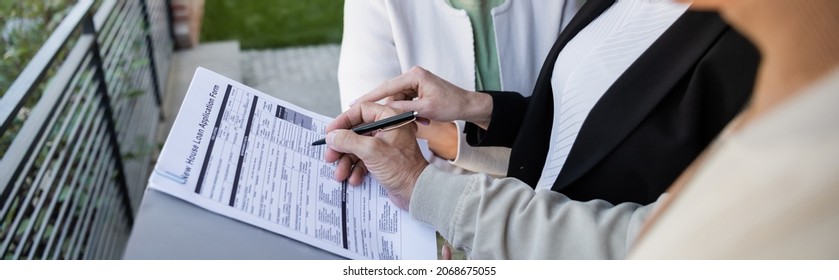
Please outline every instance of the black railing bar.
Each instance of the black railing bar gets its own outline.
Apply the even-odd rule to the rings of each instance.
[[[147,5],[150,17],[149,24],[150,28],[149,35],[154,43],[153,51],[157,66],[156,72],[158,81],[160,88],[161,102],[165,93],[168,74],[168,63],[166,63],[169,56],[164,54],[170,54],[173,49],[171,42],[173,42],[173,34],[171,29],[170,16],[169,11],[171,6],[165,1],[150,1],[144,0]],[[164,116],[159,114],[161,118]]]
[[[80,62],[84,57],[93,37],[86,37],[82,36],[70,52],[65,61],[59,68],[45,89],[44,93],[39,101],[33,108],[28,119],[23,125],[4,156],[0,163],[0,194],[5,194],[11,181],[21,175],[23,170],[28,170],[36,157],[30,157],[34,151],[40,150],[44,142],[43,134],[51,129],[53,122],[49,121],[55,113],[56,106],[63,95],[59,93],[66,91],[68,83],[81,66]],[[0,212],[0,217],[5,216],[9,206],[5,205]],[[31,142],[36,139],[42,139],[34,148]],[[20,185],[16,185],[11,193],[16,193]],[[5,251],[6,245],[0,247],[0,251]],[[30,158],[27,164],[20,164]]]
[[[52,141],[49,141],[50,134],[45,134],[40,138],[39,143],[49,142],[54,143],[48,149],[47,154],[44,159],[39,168],[35,178],[30,185],[32,189],[30,192],[34,190],[43,190],[42,186],[47,185],[46,190],[42,191],[41,198],[38,199],[39,203],[31,217],[37,217],[38,214],[44,201],[44,196],[48,195],[49,191],[52,187],[52,182],[46,174],[56,174],[54,173],[46,173],[47,169],[52,169],[55,164],[53,161],[56,153],[64,153],[57,148],[67,134],[66,132],[70,125],[72,119],[66,117],[65,120],[60,126]],[[54,106],[55,113],[48,121],[47,127],[53,128],[60,118],[69,112],[73,112],[78,107],[79,99],[74,97],[69,93],[78,83],[82,76],[81,72],[75,72],[72,80],[66,87],[64,92],[57,93],[47,92],[49,94],[60,96],[58,104]],[[22,240],[25,240],[28,235],[29,230],[34,227],[35,223],[30,223]],[[32,171],[27,165],[26,171],[21,173],[23,178]],[[56,160],[59,165],[63,160],[63,155]],[[69,101],[73,100],[69,108],[66,107]],[[35,152],[39,153],[44,148],[38,148]],[[47,178],[45,184],[42,179]],[[40,143],[39,147],[44,146]]]
[[[157,27],[156,30],[160,31],[165,33],[159,35],[165,36],[162,38],[166,38],[172,42],[173,40],[169,26],[172,26],[169,22],[169,16],[166,10],[168,10],[168,6],[166,4],[162,4],[158,1],[152,1],[151,7],[150,11],[153,16],[154,20],[153,21]]]
[[[127,238],[130,234],[130,231],[126,224],[121,220],[117,220],[118,226],[117,231],[115,235],[117,237],[113,240],[112,249],[108,252],[107,259],[114,259],[112,260],[122,259],[123,252],[127,244]]]
[[[9,202],[15,198],[22,186],[25,175],[38,157],[30,155],[42,149],[47,140],[48,134],[44,135],[45,131],[50,131],[57,120],[52,117],[59,105],[63,106],[66,95],[57,92],[59,86],[64,85],[63,92],[68,86],[67,81],[73,73],[68,71],[74,64],[67,63],[61,67],[53,80],[44,91],[46,95],[33,109],[29,122],[25,123],[20,131],[19,136],[15,138],[7,151],[7,155],[0,163],[0,174],[5,174],[0,179],[0,200]],[[85,47],[79,45],[71,52],[72,56],[68,56],[68,61],[73,62],[79,54],[78,50]],[[4,203],[0,213],[0,217],[6,216],[12,203]],[[4,242],[0,251],[4,251],[8,243]],[[9,189],[12,180],[18,181]],[[80,40],[81,44],[85,43],[85,40]],[[26,135],[35,135],[28,138]]]
[[[122,130],[123,138],[120,149],[122,153],[121,156],[125,156],[130,154],[134,154],[134,149],[136,145],[136,135],[134,131],[126,128],[127,129]],[[124,163],[126,164],[125,169],[133,172],[127,172],[126,176],[131,176],[132,173],[134,173],[131,163],[133,160],[126,159]],[[126,113],[134,108],[137,104],[130,104],[126,110]],[[133,188],[133,178],[127,180],[129,183],[129,190]],[[127,119],[129,120],[133,119],[131,114],[126,114],[123,118],[123,120]],[[130,123],[127,120],[126,123]],[[128,101],[125,102],[128,103]]]
[[[142,191],[146,188],[144,183],[150,174],[150,167],[149,163],[151,159],[152,155],[149,151],[148,147],[154,147],[156,134],[153,130],[154,126],[147,123],[138,127],[136,133],[139,136],[143,137],[143,153],[139,155],[139,160],[135,161],[135,170],[132,181],[136,183],[128,195],[131,198],[132,206],[136,212],[142,197]],[[157,118],[150,118],[156,111],[152,100],[145,100],[140,106],[140,114],[137,116],[141,119],[155,120]],[[146,130],[146,134],[142,132]]]
[[[101,54],[104,60],[103,59],[106,70],[114,63],[113,59],[118,59],[121,55],[113,53],[122,50],[118,47],[125,45],[127,38],[133,38],[136,34],[138,28],[139,14],[134,5],[127,3],[124,11],[119,14],[119,21],[112,29],[116,36],[111,40],[109,45],[103,46]]]
[[[69,203],[63,203],[58,215],[58,219],[55,224],[55,229],[53,234],[49,239],[41,259],[47,259],[52,245],[55,241],[57,236],[61,236],[60,240],[63,240],[68,230],[78,203],[81,195],[89,185],[82,183],[89,175],[97,162],[93,160],[96,157],[90,156],[89,157],[92,147],[99,147],[99,142],[95,137],[97,130],[103,129],[101,122],[101,115],[95,111],[92,111],[93,120],[92,125],[87,125],[91,130],[89,134],[94,140],[85,142],[82,154],[89,156],[81,159],[82,163],[75,171],[73,179],[69,185],[71,191],[68,195],[67,200],[73,200]],[[93,108],[96,108],[98,100],[94,100]],[[90,98],[94,98],[94,94],[89,94]],[[64,216],[68,217],[66,222]],[[70,210],[67,213],[68,205]],[[60,244],[57,250],[60,251]],[[84,134],[86,137],[88,134]],[[83,176],[85,179],[81,179]]]
[[[125,23],[122,19],[120,11],[125,4],[126,0],[117,2],[108,15],[102,26],[96,26],[96,30],[98,35],[97,38],[98,43],[102,46],[103,51],[102,55],[104,56],[107,49],[110,44],[118,34],[118,29],[114,27]]]
[[[85,166],[83,170],[77,169],[71,186],[76,186],[71,193],[73,200],[66,215],[67,220],[62,223],[66,207],[64,205],[60,213],[60,218],[57,223],[61,229],[61,234],[56,240],[55,235],[50,238],[45,253],[45,259],[49,254],[49,250],[54,241],[58,240],[55,252],[51,258],[57,259],[62,250],[62,246],[66,238],[73,238],[67,236],[73,224],[73,218],[78,216],[77,220],[81,219],[83,213],[76,214],[80,199],[84,193],[92,194],[92,191],[95,186],[87,182],[95,180],[97,173],[101,168],[97,168],[96,165],[101,167],[105,161],[97,161],[96,155],[100,153],[105,147],[101,144],[103,137],[100,136],[106,129],[102,122],[103,116],[103,112],[94,110],[94,122],[91,133],[93,141],[87,141],[86,151],[88,156],[85,159]],[[94,96],[94,106],[97,106],[102,101]],[[78,221],[74,228],[78,228]],[[98,149],[92,151],[92,154],[90,149]],[[82,205],[87,202],[81,202]],[[87,209],[83,207],[82,211]],[[88,194],[85,199],[90,196]]]
[[[121,240],[124,238],[122,237],[128,234],[124,232],[124,225],[122,219],[118,213],[114,213],[112,216],[111,224],[111,230],[109,231],[108,238],[102,253],[100,256],[101,259],[118,259],[116,252],[125,244]]]
[[[74,208],[77,200],[76,194],[79,190],[75,188],[78,183],[78,177],[73,177],[71,184],[65,184],[68,177],[69,172],[65,172],[62,177],[59,186],[63,186],[55,197],[53,197],[47,213],[48,216],[56,215],[54,212],[60,194],[66,189],[69,191],[58,212],[55,220],[53,230],[42,256],[43,259],[49,255],[49,251],[55,238],[59,233],[62,228],[68,226],[62,223],[68,206],[72,203]],[[82,153],[89,151],[92,141],[77,142],[79,143],[73,149],[73,157],[77,156],[80,149],[84,150]],[[79,170],[88,170],[90,166],[88,158],[80,158],[76,168],[76,175],[79,175]],[[44,225],[36,235],[35,240],[40,240],[44,233]],[[90,125],[83,127],[82,135],[87,135]],[[28,259],[34,259],[34,251],[29,254]],[[88,114],[92,117],[96,114]],[[90,120],[89,124],[95,123]],[[78,186],[82,188],[85,186]]]
[[[122,86],[127,86],[131,89],[141,89],[149,95],[153,95],[152,94],[153,89],[151,84],[146,81],[151,79],[151,73],[150,64],[148,64],[132,69],[133,65],[128,64],[120,66],[124,69],[121,70],[129,74],[123,79],[128,83]],[[141,46],[139,52],[145,52],[145,46]],[[134,99],[122,98],[125,100],[131,101],[135,101],[138,99]],[[142,55],[135,55],[141,57],[145,57]],[[117,113],[122,115],[122,112]],[[121,95],[115,95],[121,97]],[[124,90],[125,88],[120,89]],[[145,96],[146,94],[142,94]]]
[[[117,2],[116,0],[104,0],[96,12],[93,16],[94,26],[97,30],[102,30],[102,27],[113,9]]]
[[[109,33],[101,33],[97,30],[98,37],[100,37],[100,47],[102,51],[100,55],[103,57],[104,64],[106,67],[111,64],[111,60],[114,55],[114,49],[118,43],[119,43],[127,36],[131,36],[124,31],[126,26],[131,26],[131,15],[129,12],[130,2],[124,1],[116,8],[111,16],[114,21],[106,25]]]
[[[154,150],[157,145],[157,131],[158,125],[157,121],[150,121],[147,126],[147,144]],[[143,162],[143,170],[142,174],[138,174],[143,178],[139,178],[139,181],[145,182],[151,173],[152,166],[149,164],[153,159],[155,155],[151,152],[150,152],[145,155]],[[159,107],[146,103],[147,112],[146,116],[160,116],[160,111]],[[139,208],[139,203],[147,185],[143,184],[135,192],[134,196],[136,198],[135,208]],[[135,209],[136,214],[137,209]]]
[[[165,12],[160,12],[158,7],[152,10],[154,15],[154,19],[152,20],[154,31],[153,33],[156,34],[156,40],[154,41],[161,42],[173,42],[172,38],[170,36],[171,32],[169,27],[168,18]]]
[[[170,37],[171,33],[170,29],[168,25],[168,17],[165,12],[161,12],[158,4],[155,4],[156,8],[152,9],[154,15],[154,19],[152,21],[153,32],[151,32],[153,39],[155,43],[155,51],[170,51],[172,50],[171,46],[172,38]]]
[[[99,196],[101,191],[104,187],[104,179],[109,176],[110,172],[107,152],[111,149],[106,145],[102,145],[102,149],[100,149],[96,159],[104,163],[99,165],[99,169],[94,170],[95,175],[91,190],[85,198],[85,201],[81,204],[82,208],[82,212],[78,222],[75,227],[69,244],[65,253],[65,259],[77,259],[79,247],[83,244],[92,215],[95,210],[94,206]],[[100,136],[108,138],[107,128]]]
[[[159,78],[156,67],[156,63],[154,53],[154,47],[152,42],[151,33],[151,28],[152,24],[150,20],[148,9],[146,1],[140,1],[140,4],[143,17],[143,22],[144,30],[143,34],[145,38],[147,55],[149,60],[153,85],[154,90],[153,92],[156,99],[157,105],[162,105],[162,99],[161,90],[162,92],[161,84],[158,80]],[[162,116],[160,116],[162,120]]]
[[[56,28],[35,55],[24,68],[0,100],[0,129],[0,133],[4,133],[14,119],[18,111],[23,105],[28,96],[36,87],[38,83],[46,73],[52,63],[55,59],[62,48],[93,4],[93,0],[80,0],[76,4]]]
[[[132,60],[131,62],[128,58],[132,58],[141,57],[134,51],[134,43],[140,39],[138,36],[133,36],[142,31],[141,25],[137,24],[136,24],[125,27],[129,29],[120,33],[125,34],[129,34],[118,41],[118,45],[114,46],[114,52],[109,56],[110,61],[104,64],[104,69],[120,70],[124,72],[123,77],[128,74],[130,74]],[[111,79],[117,78],[116,74],[111,72]],[[140,17],[137,17],[135,22],[139,22]],[[138,52],[142,50],[140,45],[137,50]]]
[[[123,64],[129,63],[129,61],[124,60],[124,55],[127,45],[129,45],[132,38],[132,32],[137,32],[137,28],[131,25],[131,20],[126,20],[121,22],[121,26],[125,26],[125,29],[119,29],[115,31],[118,35],[118,37],[111,41],[108,50],[102,52],[103,64],[103,68],[110,70],[119,68]],[[118,77],[114,72],[108,71],[108,75],[109,82]]]
[[[170,34],[165,26],[169,24],[168,19],[168,14],[165,12],[167,8],[165,1],[150,1],[146,0],[147,4],[150,8],[149,10],[154,17],[154,21],[152,22],[158,23],[157,26],[160,26],[159,30],[167,31],[165,35],[168,39]]]
[[[154,45],[155,57],[160,61],[166,61],[161,58],[168,56],[167,55],[168,53],[166,49],[167,42],[165,42],[165,39],[158,38],[159,34],[155,33],[151,33],[153,44]],[[161,72],[166,64],[164,64],[158,65],[160,68]]]
[[[171,0],[165,0],[165,4],[167,8],[166,7],[166,11],[168,22],[169,37],[172,42],[175,42],[176,38],[174,31],[174,16],[171,8],[172,6]]]
[[[146,181],[144,176],[147,159],[145,155],[133,153],[139,157],[126,163],[132,163],[126,166],[127,169],[132,171],[130,179],[128,181],[133,184],[130,185],[130,192],[127,194],[132,202],[131,205],[136,210],[138,200],[135,191],[145,185],[140,182]],[[142,144],[148,145],[150,135],[143,134],[139,129],[144,127],[148,124],[137,124],[133,130],[127,132],[126,140],[122,143],[126,144],[125,150],[135,152],[131,148],[138,147]],[[132,119],[151,119],[156,120],[156,118],[150,118],[144,114],[146,107],[151,107],[154,103],[151,96],[142,96],[132,107],[131,111],[138,110],[132,113]],[[141,140],[146,143],[136,143]],[[147,83],[147,79],[143,80]]]
[[[174,48],[173,43],[164,41],[164,39],[159,39],[161,42],[158,43],[158,48],[156,48],[157,54],[158,55],[165,58],[172,57],[170,56],[174,54],[174,51],[167,49],[170,48]],[[163,65],[161,65],[163,69],[168,71],[170,69],[169,68]]]
[[[57,172],[61,172],[61,166],[65,159],[67,149],[63,149],[59,150],[59,145],[66,136],[71,136],[79,126],[78,122],[71,128],[72,117],[80,102],[80,98],[73,98],[73,93],[75,87],[83,75],[82,71],[76,71],[72,80],[64,91],[59,93],[46,93],[60,95],[61,99],[55,109],[58,113],[54,115],[49,121],[49,127],[53,127],[58,120],[65,114],[65,121],[61,123],[59,129],[48,150],[44,161],[41,165],[32,183],[30,192],[34,193],[38,190],[42,190],[36,206],[33,212],[29,217],[36,218],[44,208],[44,204],[53,187],[55,182]],[[20,244],[24,244],[33,230],[36,226],[36,221],[32,220],[27,226],[20,239]],[[25,246],[17,246],[13,259],[19,259],[22,252]],[[76,141],[68,138],[66,142],[68,146]],[[44,134],[42,141],[47,141],[49,134]],[[21,212],[17,215],[22,219],[25,212]],[[45,219],[41,225],[44,226],[49,219]],[[72,100],[68,109],[67,105]],[[88,55],[86,61],[90,61]],[[80,63],[84,65],[85,61]],[[55,172],[46,172],[50,170]],[[26,177],[25,172],[23,177]]]
[[[109,104],[113,109],[113,117],[118,118],[122,117],[121,116],[124,99],[121,96],[123,91],[127,89],[130,82],[125,78],[117,79],[119,78],[113,78],[109,83],[108,91],[113,94],[110,97],[113,103]],[[121,127],[121,120],[115,120],[116,127]],[[118,135],[118,139],[122,141],[121,135]],[[110,69],[109,72],[115,71],[114,69]]]
[[[122,259],[123,254],[125,249],[127,245],[128,238],[131,233],[131,227],[126,223],[124,219],[118,219],[118,224],[117,233],[114,235],[117,237],[114,241],[113,249],[108,257],[110,259]]]
[[[110,42],[108,49],[102,52],[103,64],[104,69],[115,69],[126,63],[130,62],[123,59],[127,49],[135,35],[131,33],[139,32],[140,27],[133,23],[136,21],[136,16],[129,14],[129,18],[123,20],[114,32],[118,34],[116,38]],[[116,73],[109,72],[109,79],[114,79]]]
[[[103,64],[103,68],[108,70],[107,80],[109,85],[113,85],[121,77],[125,78],[130,69],[130,62],[121,60],[126,53],[126,46],[130,44],[131,38],[122,38],[117,43],[120,45],[115,46],[116,52],[105,57],[105,63]],[[126,32],[120,32],[123,34],[128,34],[132,32],[136,32],[138,28],[134,28]],[[121,71],[122,75],[117,75],[115,71]],[[108,89],[113,91],[113,86]]]
[[[101,220],[103,215],[107,214],[104,208],[104,201],[108,194],[118,187],[110,183],[115,183],[109,178],[113,178],[114,168],[109,168],[105,170],[106,174],[101,184],[101,190],[96,196],[96,198],[89,207],[96,210],[96,212],[89,212],[90,218],[82,226],[82,236],[85,236],[74,250],[72,255],[83,260],[84,256],[84,251],[95,245],[93,242],[93,238],[102,233],[97,225],[97,221]],[[112,149],[107,154],[113,154]]]
[[[110,179],[112,175],[113,169],[112,163],[109,162],[105,167],[103,174],[99,179],[100,179],[96,185],[99,186],[91,197],[92,199],[88,203],[87,207],[90,211],[86,213],[85,217],[80,226],[81,231],[78,239],[73,247],[71,255],[74,258],[80,258],[80,250],[89,246],[91,236],[93,232],[87,233],[93,230],[93,222],[97,216],[101,215],[101,212],[97,205],[100,199],[109,188],[107,183]],[[106,159],[112,155],[112,149],[106,149],[105,151],[103,160],[107,161]]]
[[[136,69],[132,69],[131,63],[124,63],[120,65],[114,65],[110,68],[112,72],[120,71],[127,74],[123,76],[123,80],[128,81],[130,86],[136,85],[141,77],[146,76],[145,72],[149,69],[148,64]],[[141,44],[138,49],[138,53],[133,53],[132,57],[146,57],[140,54],[146,52],[145,47]],[[120,109],[117,104],[114,104],[116,113],[120,115]],[[122,88],[120,91],[116,91],[114,96],[119,98]],[[121,52],[119,56],[131,54],[130,52]],[[112,80],[117,78],[112,74],[111,80],[114,84],[117,82]],[[116,89],[116,84],[112,89]]]
[[[124,12],[125,6],[126,8],[130,1],[120,1],[118,5],[112,11],[114,12],[109,17],[109,19],[105,25],[103,32],[100,32],[100,29],[96,29],[101,46],[102,51],[101,55],[104,57],[108,55],[111,42],[116,41],[116,38],[121,35],[119,31],[121,26],[128,22],[124,18],[128,15]]]
[[[83,93],[88,92],[87,95],[80,96],[80,99],[84,99],[84,103],[80,109],[78,121],[70,133],[73,140],[68,165],[67,167],[59,170],[60,177],[55,194],[50,200],[50,203],[45,213],[47,217],[51,217],[55,214],[54,211],[62,192],[72,186],[66,184],[67,179],[79,153],[87,141],[77,141],[87,135],[93,122],[92,118],[94,115],[91,109],[92,99],[90,93],[94,87],[91,87],[93,75],[89,75],[82,83],[82,86],[78,92]],[[44,233],[48,223],[52,218],[44,219],[33,240],[40,240]],[[31,250],[27,258],[34,259],[35,250]],[[77,169],[82,169],[83,158],[76,166]],[[71,198],[70,194],[62,204],[69,204],[66,200]],[[56,224],[60,223],[61,217],[59,213]],[[89,59],[84,64],[89,66]],[[71,146],[69,143],[67,147]]]
[[[102,232],[99,237],[99,240],[93,255],[93,259],[107,259],[106,255],[110,249],[111,243],[117,236],[116,231],[119,210],[115,208],[115,201],[119,196],[113,193],[112,193],[107,200],[109,201],[107,211],[107,215],[103,225]]]
[[[65,239],[63,235],[59,240],[56,254],[63,250],[64,258],[68,259],[72,252],[77,239],[80,238],[80,234],[85,220],[89,215],[91,208],[89,204],[94,200],[98,190],[102,186],[101,182],[103,177],[106,172],[107,164],[106,160],[101,159],[110,147],[109,147],[102,142],[107,139],[107,129],[103,122],[94,139],[99,145],[95,146],[96,149],[90,158],[97,164],[89,172],[86,177],[86,182],[81,183],[89,185],[89,188],[82,188],[79,196],[84,198],[72,208],[80,209],[80,212],[76,212],[74,216],[75,220],[71,221],[72,229],[72,233]],[[104,112],[99,111],[100,118],[104,118]],[[64,242],[68,240],[66,248],[62,246]]]
[[[107,256],[112,248],[112,243],[118,235],[117,230],[120,211],[115,204],[117,200],[118,195],[112,193],[108,198],[109,204],[107,218],[104,223],[104,228],[99,238],[98,247],[93,255],[95,259],[107,259]]]
[[[132,76],[133,80],[129,84],[133,86],[131,88],[145,91],[143,95],[135,98],[123,98],[121,103],[119,104],[120,108],[119,116],[123,118],[119,122],[125,123],[131,121],[135,115],[136,106],[145,102],[144,98],[148,96],[153,98],[149,92],[152,85],[149,83],[150,77],[143,74],[148,73],[148,66],[144,66]],[[129,147],[135,144],[134,138],[129,135],[132,131],[128,129],[124,129],[121,133],[125,134],[126,139],[123,140],[123,145]],[[153,99],[148,102],[155,104]],[[129,126],[120,126],[124,128]]]
[[[108,257],[109,259],[113,259],[118,260],[123,259],[124,251],[127,245],[128,239],[131,233],[131,229],[124,221],[120,220],[117,235],[113,249]]]
[[[156,137],[157,131],[157,127],[161,119],[152,119],[147,117],[153,117],[160,116],[160,107],[158,104],[147,102],[152,100],[145,101],[145,106],[144,114],[142,115],[146,125],[145,135],[147,136],[150,142],[148,144],[154,145]]]
[[[110,217],[106,222],[107,228],[106,226],[105,234],[99,238],[104,238],[104,240],[99,242],[103,244],[101,250],[96,253],[96,258],[101,259],[109,259],[111,253],[116,245],[114,243],[120,235],[119,231],[120,221],[126,213],[118,207],[119,195],[117,194],[113,194],[110,199],[111,205],[109,213]]]
[[[112,104],[114,111],[115,117],[117,117],[116,124],[118,128],[125,128],[132,121],[131,114],[132,113],[131,109],[133,106],[132,99],[122,96],[122,94],[125,90],[132,89],[144,90],[144,97],[148,92],[148,87],[144,87],[142,81],[147,78],[141,74],[145,72],[147,65],[137,71],[133,71],[132,75],[125,79],[121,79],[115,82],[114,97],[116,104]],[[133,145],[127,142],[131,140],[125,137],[129,137],[128,130],[120,129],[118,132],[118,138],[123,145],[122,149],[126,145]]]
[[[120,182],[124,192],[127,193],[127,183],[125,179],[125,169],[120,154],[119,143],[116,136],[117,131],[114,125],[113,113],[111,105],[110,94],[107,90],[107,85],[100,84],[100,97],[104,100],[102,107],[105,111],[106,121],[105,123],[109,131],[110,144],[115,150],[115,156],[114,160],[117,168],[117,181]],[[105,70],[102,66],[102,60],[100,54],[101,53],[97,42],[94,39],[91,47],[93,55],[93,61],[96,69],[95,74],[99,79],[104,81],[105,75]],[[88,18],[83,22],[83,29],[86,34],[96,35],[93,25],[92,19]],[[129,223],[133,225],[133,218],[134,214],[130,206],[130,202],[126,198],[124,202],[126,209],[129,213]]]
[[[158,30],[153,33],[153,40],[156,46],[155,51],[161,54],[166,54],[175,52],[174,50],[167,47],[172,47],[173,43],[167,39],[169,37],[161,37],[164,36],[160,33],[169,33],[164,30]]]
[[[86,245],[82,251],[80,259],[87,259],[99,249],[99,245],[100,238],[104,233],[106,229],[106,225],[104,221],[106,221],[109,215],[110,198],[116,186],[109,184],[107,180],[103,187],[103,192],[95,202],[93,206],[96,210],[96,215],[94,215],[90,228],[90,232],[87,236],[87,240]]]
[[[118,140],[120,144],[120,151],[124,150],[127,144],[125,143],[130,140],[127,129],[121,129],[129,126],[126,126],[132,122],[131,115],[127,113],[131,106],[130,100],[127,98],[122,96],[124,91],[130,89],[132,84],[136,84],[137,77],[132,76],[124,79],[118,79],[115,83],[114,89],[110,91],[115,93],[113,96],[114,103],[110,105],[113,107],[115,126],[120,129],[116,131]],[[134,78],[134,81],[127,81],[128,78]]]
[[[159,50],[162,48],[166,48],[166,46],[157,45],[155,50],[156,52],[155,54],[157,61],[166,61],[166,63],[158,63],[158,72],[159,80],[163,88],[162,92],[163,98],[163,102],[165,102],[165,97],[167,90],[169,70],[168,66],[170,65],[169,61],[168,61],[172,54],[168,53],[164,50]],[[163,118],[163,116],[161,113],[160,117]],[[163,105],[161,103],[161,108]],[[169,46],[170,48],[173,46]]]
[[[120,117],[123,109],[123,98],[120,98],[121,93],[127,88],[130,83],[125,80],[127,79],[118,79],[114,78],[109,85],[108,90],[115,94],[111,98],[115,104],[109,104],[113,107],[114,117]],[[119,119],[116,123],[118,128],[123,123]],[[117,138],[122,141],[121,135]]]

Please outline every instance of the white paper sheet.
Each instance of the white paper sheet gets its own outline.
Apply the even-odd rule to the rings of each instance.
[[[413,219],[389,200],[383,187],[368,175],[361,187],[354,187],[333,180],[335,165],[323,162],[325,145],[311,146],[311,142],[324,137],[326,125],[331,119],[270,96],[203,68],[198,68],[151,177],[149,186],[212,211],[295,239],[351,259],[436,259],[436,235],[431,227]],[[283,248],[265,248],[279,250]]]

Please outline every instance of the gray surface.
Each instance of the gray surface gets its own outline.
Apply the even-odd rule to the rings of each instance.
[[[124,255],[124,259],[289,259],[343,259],[341,257],[271,232],[219,215],[211,213],[204,209],[163,193],[150,189],[146,192]]]
[[[243,83],[266,93],[323,115],[334,117],[340,113],[340,102],[337,78],[337,70],[340,47],[334,44],[266,50],[244,50],[240,56],[240,64]]]
[[[336,74],[338,55],[338,46],[334,45],[259,51],[250,51],[240,54],[238,42],[222,42],[202,45],[190,50],[179,51],[173,56],[163,109],[165,118],[160,126],[160,144],[165,141],[196,68],[201,66],[244,83],[259,90],[318,113],[333,117],[340,112]],[[340,259],[341,257],[271,232],[213,213],[171,196],[152,190],[146,190],[124,255],[124,259]]]

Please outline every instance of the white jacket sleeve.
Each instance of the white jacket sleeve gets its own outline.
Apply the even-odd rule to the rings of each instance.
[[[494,179],[484,174],[458,175],[444,173],[430,165],[420,175],[412,195],[409,211],[413,217],[430,224],[458,249],[463,251],[472,259],[613,259],[624,258],[644,222],[656,203],[645,206],[633,203],[614,205],[599,199],[586,202],[574,201],[557,192],[549,191],[534,192],[528,185],[516,179]]]
[[[401,73],[386,5],[383,0],[346,0],[344,6],[344,28],[338,70],[338,78],[342,110],[346,110],[352,101],[372,90],[386,80],[397,76]]]

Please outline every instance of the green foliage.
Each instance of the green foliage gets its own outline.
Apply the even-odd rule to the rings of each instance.
[[[343,1],[329,0],[286,0],[266,1],[206,0],[204,16],[201,29],[201,41],[238,40],[244,49],[273,48],[287,46],[329,43],[339,43],[342,36],[343,12]]]
[[[63,18],[66,12],[76,1],[70,0],[30,0],[26,1],[14,0],[0,0],[0,53],[2,57],[0,64],[0,98],[4,95],[11,84],[33,56],[37,53],[43,43]]]
[[[0,99],[4,96],[8,89],[27,64],[40,48],[76,1],[72,0],[44,0],[34,1],[0,0],[0,54],[2,58],[0,62]],[[7,131],[0,131],[0,158],[2,158],[29,114],[30,110],[39,99],[45,83],[41,83],[35,93],[26,99],[23,107],[19,110]],[[54,68],[47,72],[48,78],[54,72]],[[64,51],[58,55],[60,60],[64,57]]]

